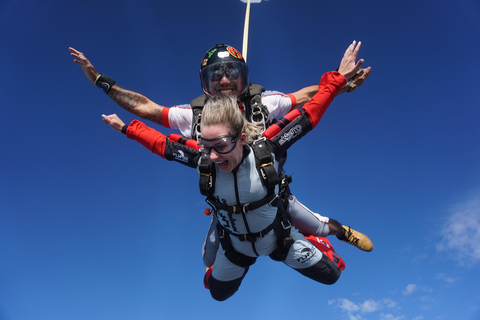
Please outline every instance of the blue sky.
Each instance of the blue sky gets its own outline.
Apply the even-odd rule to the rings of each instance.
[[[251,5],[248,59],[251,82],[286,93],[317,83],[323,73],[336,68],[346,47],[354,40],[363,41],[360,55],[373,70],[364,86],[335,100],[316,129],[291,149],[286,169],[293,177],[292,192],[309,208],[369,234],[376,248],[368,254],[333,238],[332,243],[347,265],[339,281],[333,286],[320,285],[267,258],[260,259],[250,270],[239,291],[227,302],[215,302],[202,285],[204,270],[200,251],[210,219],[202,214],[206,206],[198,191],[196,171],[164,161],[102,123],[101,114],[117,113],[125,122],[135,119],[90,83],[69,55],[69,45],[85,53],[101,73],[107,74],[123,87],[140,92],[166,107],[188,102],[201,93],[197,69],[206,50],[220,41],[241,49],[246,4],[238,0],[172,1],[43,1],[1,0],[0,5],[0,93],[2,101],[0,188],[0,320],[211,319],[316,319],[381,320],[480,319],[480,144],[478,82],[480,42],[480,3],[476,1],[343,1],[271,0]]]

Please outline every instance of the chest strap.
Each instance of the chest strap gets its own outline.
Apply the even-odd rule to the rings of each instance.
[[[224,203],[219,202],[212,198],[208,198],[205,200],[209,205],[213,207],[215,211],[220,210],[226,211],[229,213],[237,214],[246,213],[250,211],[250,210],[254,210],[268,204],[275,206],[275,201],[279,198],[276,194],[271,194],[257,201],[251,203],[240,205],[228,205]]]
[[[272,230],[273,230],[278,226],[281,221],[280,217],[277,214],[277,216],[271,224],[264,229],[259,232],[254,233],[242,234],[238,234],[231,232],[223,227],[220,229],[224,229],[225,233],[229,235],[237,237],[240,241],[244,241],[255,242],[258,237],[262,238]]]

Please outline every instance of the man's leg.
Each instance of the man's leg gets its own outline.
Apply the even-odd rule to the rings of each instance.
[[[295,196],[289,194],[288,201],[288,205],[286,209],[292,220],[292,224],[304,235],[313,235],[321,237],[325,237],[330,234],[329,219],[328,217],[325,217],[313,212],[297,200]]]
[[[325,217],[313,212],[297,200],[295,196],[289,194],[287,211],[292,219],[292,223],[303,235],[312,235],[318,237],[325,237],[328,235],[336,235],[338,239],[353,245],[364,251],[368,252],[373,250],[373,244],[369,238],[364,234],[357,231],[349,227],[344,226],[337,221],[331,218]]]
[[[368,252],[373,251],[373,244],[371,240],[366,235],[351,228],[340,224],[340,223],[333,219],[330,219],[329,222],[330,229],[332,234],[336,235],[338,239],[345,242],[355,246],[361,250]]]

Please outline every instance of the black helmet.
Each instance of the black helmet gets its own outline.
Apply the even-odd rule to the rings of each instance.
[[[238,95],[241,95],[246,92],[249,84],[248,73],[248,68],[242,56],[239,51],[232,47],[222,43],[210,48],[205,55],[202,60],[200,71],[201,84],[203,90],[208,96],[213,97],[214,95],[211,86],[211,82],[219,81],[225,74],[230,80],[235,80],[241,77],[241,88],[238,88]]]

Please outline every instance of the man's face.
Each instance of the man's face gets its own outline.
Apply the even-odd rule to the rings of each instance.
[[[232,62],[227,62],[211,66],[211,68],[208,72],[208,86],[212,95],[215,96],[239,96],[243,90],[242,71],[238,63]]]
[[[234,80],[228,79],[225,75],[218,81],[211,81],[210,84],[211,89],[214,96],[231,96],[229,95],[239,96],[242,88],[242,82],[240,78]]]

